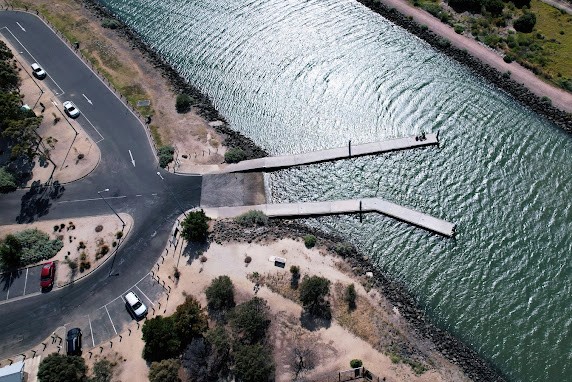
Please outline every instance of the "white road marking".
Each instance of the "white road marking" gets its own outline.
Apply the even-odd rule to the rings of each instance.
[[[82,92],[82,95],[87,101],[90,105],[93,105],[92,101],[84,94]]]
[[[26,291],[27,281],[29,268],[26,268],[26,273],[25,282],[23,294],[24,296],[26,293]]]
[[[131,161],[134,167],[135,167],[135,161],[132,155],[131,150],[127,150],[129,151],[130,158],[131,156]]]
[[[91,122],[84,114],[84,117],[88,122],[101,138],[101,139],[95,142],[96,144],[104,140],[104,138],[101,134]]]
[[[92,201],[101,200],[101,198],[91,198],[87,199],[82,199],[74,200],[60,201],[58,202],[59,204],[66,203],[83,202],[88,201]],[[113,197],[106,197],[106,199],[118,199],[127,198],[127,196],[117,196]]]
[[[1,29],[6,29],[12,36],[22,47],[28,54],[31,58],[32,58],[33,62],[38,62],[33,56],[26,48],[11,31],[8,27],[2,27]],[[60,93],[54,93],[57,95],[62,95],[65,93],[55,80],[51,77],[49,73],[47,75],[53,83],[57,86],[60,91]]]
[[[144,297],[154,306],[154,304],[144,292],[136,285],[135,287],[139,290]]]
[[[91,322],[89,314],[88,317],[89,324],[92,340],[93,347],[95,347],[94,334],[92,327],[92,323]]]
[[[116,335],[117,335],[117,332],[112,320],[108,310],[106,305],[105,308],[105,309],[107,313],[111,323]]]
[[[25,28],[18,22],[15,23],[22,29],[22,31],[26,32]]]
[[[157,196],[157,193],[153,193],[150,195],[154,196]]]
[[[136,197],[141,197],[142,195],[141,194],[137,194]]]

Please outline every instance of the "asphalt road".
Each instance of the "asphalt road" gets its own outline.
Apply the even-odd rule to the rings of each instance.
[[[199,205],[202,179],[197,176],[177,176],[158,169],[156,159],[142,124],[129,110],[59,37],[36,16],[22,12],[0,11],[0,34],[11,42],[22,54],[26,61],[39,63],[50,76],[43,81],[58,94],[60,108],[63,101],[72,100],[82,113],[77,120],[98,145],[102,154],[102,161],[87,178],[67,184],[35,187],[0,196],[0,224],[7,224],[105,214],[112,213],[97,192],[109,188],[108,192],[101,193],[116,211],[130,213],[134,219],[132,231],[121,245],[114,261],[109,261],[89,276],[68,287],[13,302],[0,305],[0,358],[17,354],[37,344],[50,335],[53,330],[76,317],[83,316],[104,305],[135,284],[150,271],[165,245],[175,219],[183,210]],[[162,171],[163,180],[157,175],[157,171]],[[136,162],[133,166],[129,150]]]

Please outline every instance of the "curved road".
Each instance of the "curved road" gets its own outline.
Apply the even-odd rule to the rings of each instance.
[[[26,350],[39,343],[57,328],[75,317],[85,315],[108,302],[133,285],[149,272],[165,245],[174,221],[182,210],[199,205],[202,179],[198,176],[181,177],[162,171],[163,181],[157,175],[157,162],[144,128],[140,121],[63,41],[35,15],[22,12],[2,11],[0,15],[0,34],[21,52],[26,61],[39,63],[50,76],[44,80],[44,86],[63,89],[58,106],[65,100],[72,100],[83,114],[77,120],[98,145],[102,153],[101,163],[87,178],[68,184],[33,188],[3,195],[0,200],[0,224],[22,223],[31,221],[86,216],[112,213],[96,191],[110,188],[104,195],[116,211],[132,214],[135,225],[113,261],[109,261],[86,278],[70,286],[47,293],[0,305],[0,359]],[[131,164],[130,150],[136,165]]]

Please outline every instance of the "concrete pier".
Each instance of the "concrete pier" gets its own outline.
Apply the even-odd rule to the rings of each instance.
[[[399,138],[364,144],[354,145],[349,142],[347,147],[337,148],[318,151],[307,153],[269,157],[242,161],[235,164],[230,164],[212,173],[222,173],[240,172],[255,171],[271,171],[290,167],[336,160],[395,151],[429,146],[438,145],[438,133],[424,134],[424,137],[409,137]]]
[[[330,201],[322,202],[310,202],[275,204],[265,204],[245,206],[225,207],[209,207],[203,208],[207,216],[214,218],[230,218],[238,216],[250,210],[260,210],[269,217],[283,218],[292,217],[304,217],[337,214],[343,214],[365,212],[377,212],[396,219],[444,236],[449,237],[454,236],[455,230],[455,225],[444,220],[377,198],[367,198],[363,199]]]

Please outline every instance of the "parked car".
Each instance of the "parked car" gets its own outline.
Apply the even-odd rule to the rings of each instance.
[[[66,343],[66,349],[67,355],[73,356],[74,355],[81,355],[82,351],[81,349],[82,345],[82,333],[81,329],[77,328],[73,328],[67,332]]]
[[[43,291],[44,290],[49,289],[53,287],[55,276],[55,263],[53,262],[48,262],[42,266],[41,272],[41,276],[40,285]]]
[[[126,303],[127,308],[134,317],[135,319],[139,320],[143,318],[147,315],[147,308],[141,301],[137,295],[133,292],[129,292],[124,296]]]
[[[46,76],[47,75],[43,68],[38,64],[36,63],[30,64],[33,71],[33,75],[37,78],[40,79],[44,79]]]
[[[80,115],[80,111],[77,108],[73,102],[69,101],[65,101],[63,104],[64,109],[67,115],[72,118],[76,118]]]

